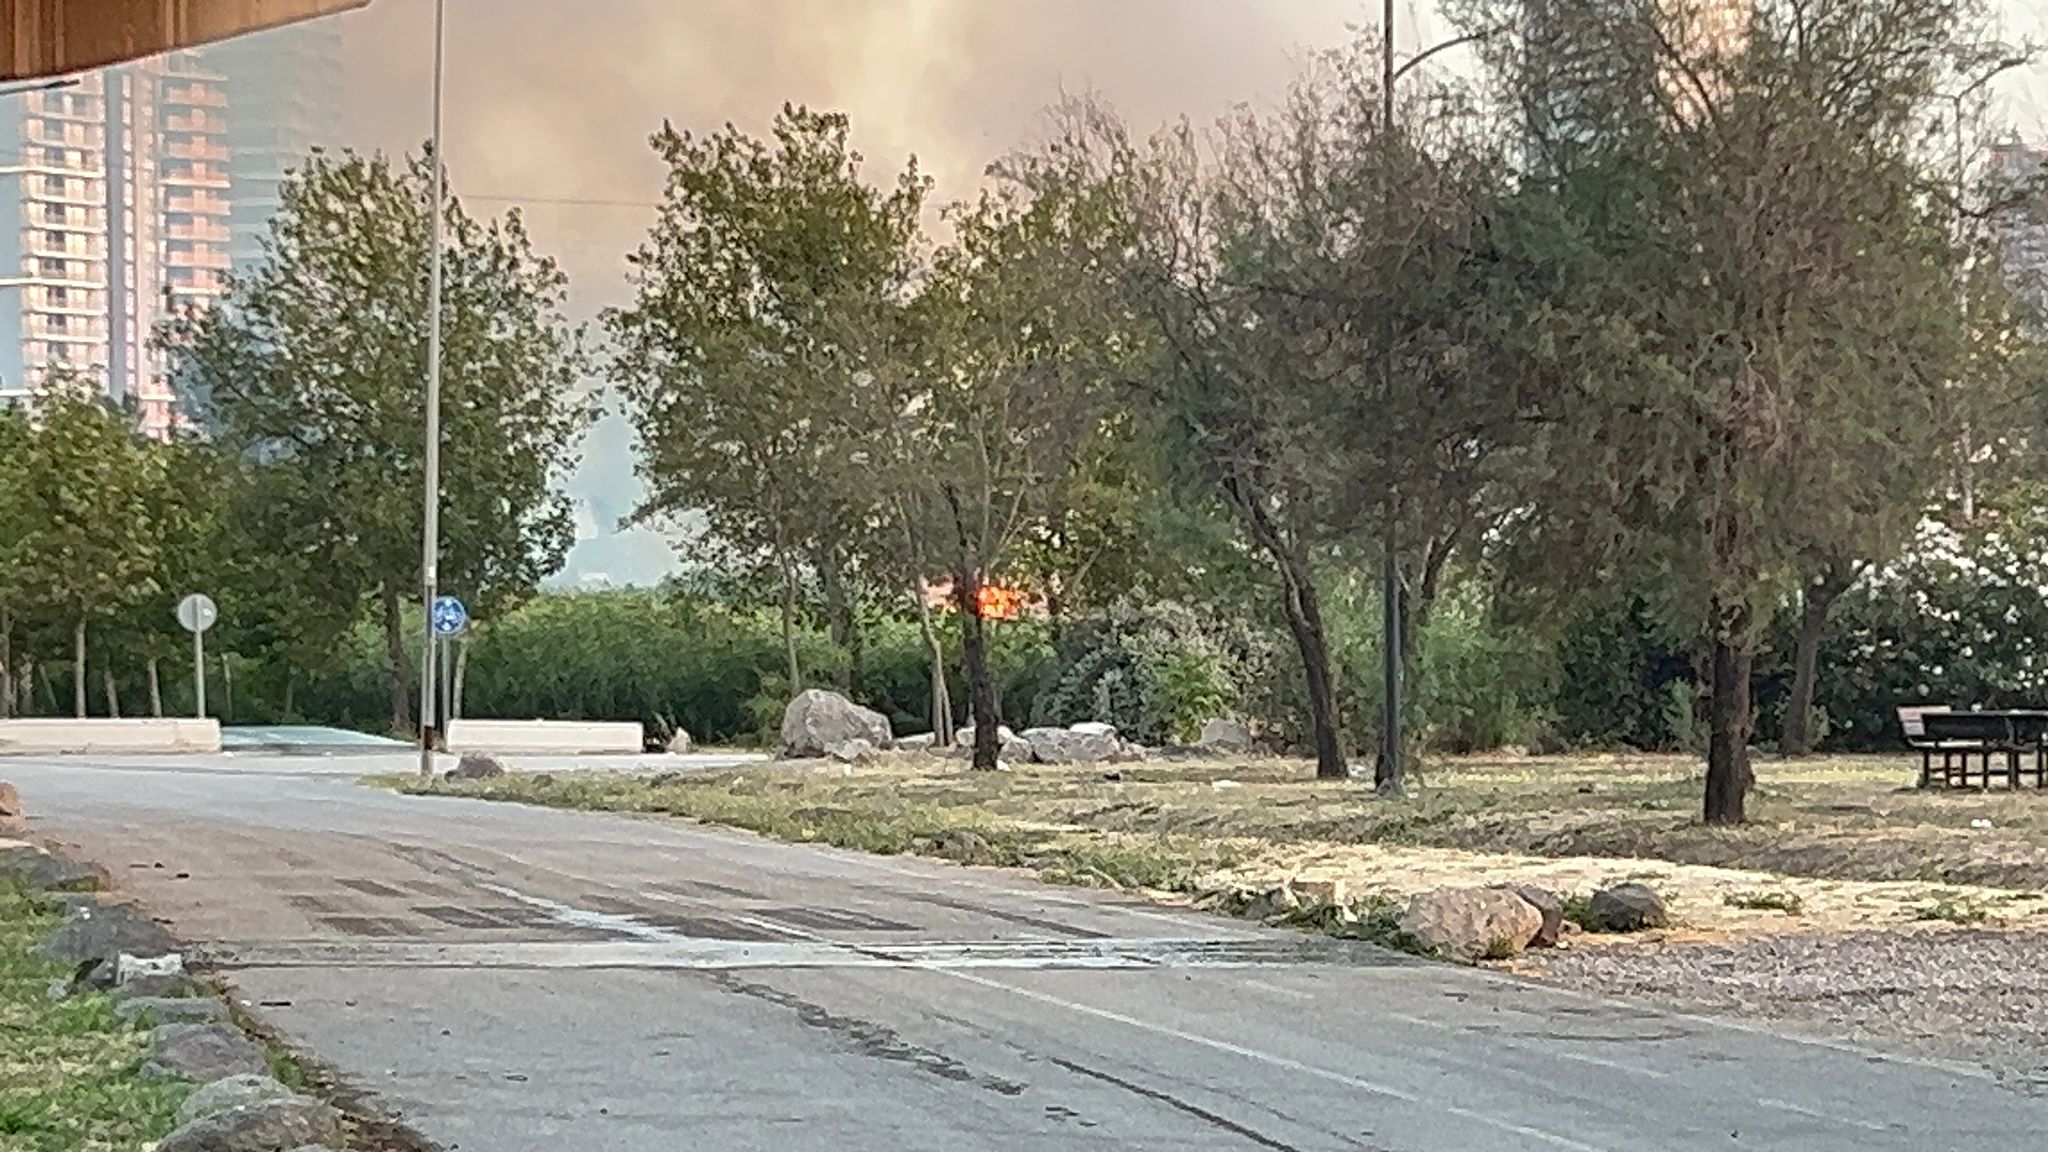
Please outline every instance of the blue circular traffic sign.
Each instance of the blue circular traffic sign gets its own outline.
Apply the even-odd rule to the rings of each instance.
[[[434,601],[431,614],[432,629],[438,636],[451,637],[459,635],[467,629],[470,619],[466,606],[457,598],[450,596],[441,596]]]

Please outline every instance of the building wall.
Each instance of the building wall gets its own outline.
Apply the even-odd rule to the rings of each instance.
[[[209,306],[224,293],[231,268],[260,257],[259,238],[277,207],[282,174],[330,130],[340,87],[340,33],[329,25],[311,24],[94,73],[73,88],[0,99],[0,400],[25,397],[56,367],[66,364],[101,381],[110,397],[137,404],[145,429],[162,435],[175,419],[176,399],[149,341],[157,325],[183,308]]]
[[[2032,144],[2010,137],[1994,145],[1988,158],[1991,180],[2014,190],[2031,190],[2016,208],[2002,217],[1994,224],[2006,271],[2019,295],[2033,310],[2037,322],[2048,323],[2048,143]]]

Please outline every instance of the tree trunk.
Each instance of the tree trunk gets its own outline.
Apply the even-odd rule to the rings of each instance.
[[[403,617],[400,599],[396,588],[388,584],[382,590],[381,598],[388,664],[387,673],[390,696],[392,731],[400,733],[413,731],[407,672],[407,658],[403,632]]]
[[[83,719],[88,715],[87,694],[87,623],[82,616],[75,623],[73,641],[73,680],[74,714],[76,718]]]
[[[785,555],[781,560],[783,583],[783,592],[781,600],[781,632],[785,652],[789,694],[792,698],[802,690],[802,674],[797,645],[795,623],[797,603],[797,586],[794,568]]]
[[[1806,588],[1794,654],[1794,673],[1785,707],[1780,736],[1780,753],[1789,756],[1806,756],[1813,752],[1816,737],[1813,728],[1814,698],[1816,693],[1818,648],[1826,633],[1826,625],[1833,605],[1853,581],[1853,575],[1841,566],[1831,564],[1822,577]]]
[[[284,671],[285,677],[282,706],[284,719],[288,723],[296,721],[295,696],[297,673],[295,665],[287,659]]]
[[[0,604],[0,721],[12,718],[15,699],[11,635],[12,619],[10,609]]]
[[[116,674],[110,667],[102,670],[103,689],[109,718],[119,719],[121,715]]]
[[[979,576],[975,573],[960,570],[953,575],[954,592],[961,619],[964,662],[969,691],[970,710],[974,723],[972,767],[977,770],[997,769],[1000,752],[1000,710],[989,665],[984,621],[981,615]]]
[[[1753,662],[1746,609],[1731,609],[1715,613],[1720,625],[1715,636],[1712,653],[1709,745],[1703,816],[1709,825],[1735,825],[1744,822],[1746,796],[1753,783],[1748,747],[1753,724],[1750,680]]]
[[[1223,487],[1243,516],[1253,538],[1275,563],[1283,584],[1283,609],[1302,661],[1308,692],[1313,741],[1316,751],[1317,779],[1347,779],[1349,774],[1342,747],[1341,724],[1324,625],[1321,617],[1319,596],[1305,558],[1289,545],[1263,505],[1260,495],[1238,482],[1226,482]]]
[[[910,593],[917,611],[921,633],[930,657],[930,717],[935,747],[950,747],[953,742],[952,710],[943,642],[933,622],[931,610],[921,587],[913,587]]]
[[[163,718],[164,714],[160,675],[160,663],[158,657],[152,656],[147,659],[146,667],[147,687],[151,717],[158,719]]]
[[[457,640],[455,664],[451,688],[451,717],[459,718],[463,713],[463,701],[469,646],[468,634],[466,633]]]
[[[834,685],[844,694],[852,695],[862,657],[860,638],[853,606],[844,572],[837,552],[825,551],[819,557],[818,569],[831,642],[846,658],[834,669]]]
[[[235,714],[234,693],[234,683],[231,660],[228,653],[223,652],[220,657],[223,674],[223,699],[221,713],[219,718],[223,724],[232,723]]]

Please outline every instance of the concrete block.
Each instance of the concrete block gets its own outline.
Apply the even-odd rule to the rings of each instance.
[[[446,737],[446,751],[453,753],[478,752],[501,754],[640,754],[643,750],[643,727],[635,722],[590,722],[543,720],[483,720],[463,719],[450,722]]]
[[[221,727],[216,719],[17,719],[0,721],[0,755],[61,755],[82,754],[115,755],[186,754],[218,753],[221,748]]]

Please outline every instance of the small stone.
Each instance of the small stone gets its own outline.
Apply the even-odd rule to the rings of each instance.
[[[115,976],[115,986],[125,986],[145,978],[183,975],[185,971],[181,954],[173,953],[150,957],[141,957],[125,952],[117,957]]]
[[[158,1027],[151,1032],[151,1054],[141,1069],[144,1079],[181,1080],[205,1083],[236,1074],[269,1074],[269,1063],[262,1049],[233,1027],[218,1023],[204,1024],[169,1024]]]
[[[1400,930],[1425,951],[1446,959],[1471,963],[1486,959],[1504,959],[1521,953],[1543,928],[1543,914],[1532,904],[1514,892],[1499,888],[1440,888],[1415,896],[1399,922]]]
[[[1218,718],[1205,722],[1195,745],[1203,753],[1235,755],[1248,752],[1252,745],[1251,735],[1244,725],[1232,720]]]
[[[1556,948],[1564,931],[1563,906],[1558,895],[1546,889],[1533,885],[1513,885],[1508,888],[1536,908],[1542,914],[1542,928],[1529,942],[1529,948]]]
[[[181,1126],[247,1105],[265,1101],[291,1098],[297,1094],[270,1075],[238,1074],[214,1081],[200,1088],[180,1106],[175,1121]]]
[[[157,1152],[275,1152],[317,1144],[339,1143],[343,1137],[341,1118],[333,1107],[307,1097],[293,1095],[277,1099],[261,1100],[197,1120],[176,1130],[157,1146]]]
[[[470,781],[494,779],[506,775],[506,769],[501,761],[487,754],[472,752],[462,755],[457,766],[446,774],[445,779],[451,781]]]
[[[231,1015],[225,1003],[207,998],[175,998],[134,997],[119,1000],[115,1006],[116,1018],[132,1023],[145,1021],[152,1025],[218,1023],[229,1023]]]
[[[932,840],[930,850],[933,855],[959,863],[970,864],[987,862],[993,857],[993,847],[985,838],[974,832],[962,829],[947,829]]]
[[[80,909],[37,947],[37,954],[44,959],[74,965],[92,961],[106,961],[111,967],[123,953],[135,956],[155,956],[177,951],[176,941],[162,928],[127,905],[107,905]]]
[[[1594,892],[1589,904],[1590,927],[1602,932],[1625,933],[1670,927],[1671,920],[1668,905],[1655,891],[1642,883],[1630,882]]]
[[[898,748],[906,750],[924,750],[932,748],[936,742],[936,733],[921,733],[905,737],[899,738],[896,742]]]
[[[853,765],[864,763],[872,759],[875,751],[875,746],[865,739],[856,738],[837,743],[826,749],[826,753],[829,758],[842,764]]]
[[[1303,907],[1322,907],[1343,906],[1346,902],[1346,887],[1343,879],[1297,879],[1290,881],[1290,886]]]

